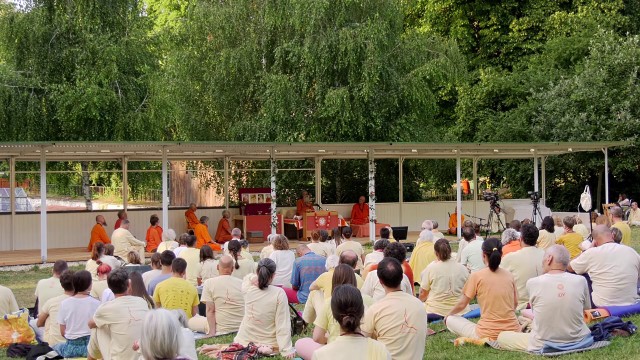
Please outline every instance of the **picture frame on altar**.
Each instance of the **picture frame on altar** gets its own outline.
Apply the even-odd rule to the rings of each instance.
[[[257,194],[257,203],[265,203],[264,196],[266,194],[259,193],[261,194]]]
[[[249,197],[249,204],[256,204],[257,202],[257,194],[250,194]]]
[[[270,203],[272,202],[271,195],[272,194],[265,194],[265,203]]]
[[[243,194],[241,203],[248,204],[249,202],[249,194]]]

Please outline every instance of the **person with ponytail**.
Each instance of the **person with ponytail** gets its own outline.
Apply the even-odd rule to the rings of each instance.
[[[252,257],[247,257],[243,254],[242,247],[240,241],[234,239],[228,242],[228,246],[229,254],[234,260],[233,272],[231,275],[237,278],[242,280],[246,275],[251,274],[255,272],[255,263]]]
[[[245,277],[242,286],[245,299],[245,312],[237,334],[232,342],[246,346],[251,342],[265,345],[279,349],[280,353],[284,358],[292,359],[295,354],[291,338],[291,319],[286,294],[282,288],[271,285],[276,272],[276,263],[269,258],[260,260],[257,266],[256,274],[251,274]]]
[[[107,278],[109,274],[110,274],[112,270],[111,266],[98,260],[98,264],[97,273],[98,280],[93,282],[92,287],[90,293],[91,296],[100,301],[105,290],[108,289]]]
[[[113,271],[121,266],[121,262],[111,255],[107,255],[107,247],[104,243],[100,242],[96,242],[93,246],[91,255],[91,259],[88,260],[85,266],[85,270],[89,271],[91,273],[93,281],[98,281],[97,269],[99,265],[98,266],[98,261],[108,264]],[[111,243],[107,245],[112,246]]]
[[[472,273],[463,289],[461,298],[445,319],[445,324],[450,331],[459,336],[476,339],[485,339],[496,340],[500,332],[507,331],[520,332],[520,325],[515,314],[518,303],[517,288],[513,277],[509,271],[500,267],[502,256],[502,247],[500,239],[494,238],[488,238],[482,245],[482,255],[486,268]],[[481,317],[477,324],[455,314],[460,313],[469,303],[475,297],[481,309]]]
[[[312,360],[347,360],[363,358],[373,360],[390,360],[391,356],[384,344],[380,342],[364,336],[360,330],[360,326],[364,313],[365,308],[362,296],[359,290],[350,284],[336,286],[333,291],[331,299],[331,311],[335,320],[340,326],[340,335],[332,342],[316,350],[313,354]]]

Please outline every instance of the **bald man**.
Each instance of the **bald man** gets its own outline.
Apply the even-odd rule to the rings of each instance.
[[[323,256],[316,254],[305,244],[302,244],[297,247],[296,251],[298,256],[294,263],[292,272],[291,281],[292,289],[285,288],[289,302],[292,303],[306,303],[310,290],[310,285],[322,274],[326,272],[325,265],[326,260]]]
[[[219,276],[206,280],[203,285],[201,301],[206,304],[206,318],[207,324],[206,333],[208,337],[226,334],[238,331],[244,314],[244,296],[242,292],[242,280],[235,277],[231,276],[234,268],[234,259],[227,255],[223,255],[220,259],[218,263]]]
[[[598,225],[592,230],[593,246],[584,252],[570,263],[569,269],[578,274],[588,274],[592,283],[592,300],[594,307],[611,306],[622,306],[634,304],[639,300],[637,292],[637,283],[640,276],[640,256],[634,249],[622,244],[615,243],[611,230],[605,225]]]
[[[533,309],[534,317],[531,333],[522,333],[509,331],[500,333],[497,340],[501,348],[516,351],[541,351],[545,342],[568,344],[578,343],[592,334],[584,321],[583,311],[591,308],[587,283],[585,278],[566,272],[570,259],[569,251],[561,245],[554,245],[547,249],[544,255],[542,265],[545,274],[528,280],[526,285],[529,295],[529,301]]]
[[[107,225],[105,218],[101,215],[97,215],[95,219],[96,223],[91,230],[90,241],[88,245],[88,251],[92,251],[93,247],[96,242],[101,242],[105,244],[110,244],[111,240],[107,234],[105,229]]]

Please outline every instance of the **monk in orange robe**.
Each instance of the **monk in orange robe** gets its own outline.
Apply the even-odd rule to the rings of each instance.
[[[301,216],[303,216],[305,212],[314,210],[314,208],[309,195],[307,191],[302,191],[301,196],[302,197],[298,199],[296,203],[296,215]]]
[[[456,207],[456,211],[450,215],[448,226],[449,230],[448,229],[448,233],[452,235],[456,235],[457,233],[457,209]],[[464,224],[465,219],[464,215],[461,215],[461,220]]]
[[[98,215],[96,218],[96,223],[93,227],[91,231],[90,241],[88,247],[88,251],[92,251],[93,247],[96,242],[101,242],[105,244],[109,244],[111,243],[110,239],[107,234],[105,228],[107,225],[104,216]]]
[[[147,252],[152,252],[156,251],[159,245],[162,241],[162,236],[163,230],[158,224],[159,218],[156,214],[152,214],[150,218],[150,226],[147,231],[146,236],[146,240],[147,244],[145,248]]]
[[[208,245],[214,250],[221,251],[221,246],[213,242],[211,237],[208,231],[208,226],[207,224],[210,219],[206,216],[201,216],[199,223],[195,226],[194,230],[194,234],[197,240],[196,244],[196,248],[200,248],[203,246]]]
[[[369,223],[369,205],[365,201],[365,197],[360,195],[358,203],[353,205],[351,213],[351,217],[350,224],[353,225],[361,225]]]
[[[224,210],[222,213],[222,217],[219,222],[215,236],[216,242],[223,244],[228,241],[230,241],[233,237],[231,234],[231,229],[229,221],[230,215],[229,210]]]
[[[193,230],[200,222],[198,218],[194,212],[198,209],[197,208],[195,203],[191,203],[188,210],[185,213],[186,220],[188,225],[188,229]]]

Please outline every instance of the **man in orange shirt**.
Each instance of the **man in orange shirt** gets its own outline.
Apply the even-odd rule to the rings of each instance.
[[[358,225],[367,224],[369,221],[369,205],[365,201],[365,197],[360,195],[358,203],[353,205],[351,213],[351,217],[350,224],[353,225]]]
[[[118,218],[115,224],[114,229],[114,230],[120,228],[121,224],[122,221],[128,219],[128,216],[125,210],[119,210],[117,213]]]
[[[456,210],[450,216],[448,226],[449,230],[448,231],[449,234],[453,235],[457,234],[457,213],[458,209],[456,207]],[[461,220],[464,224],[465,219],[464,215],[461,215]]]
[[[229,220],[230,216],[230,212],[227,210],[222,211],[222,217],[219,222],[216,233],[215,238],[216,242],[223,244],[228,241],[230,241],[233,237],[231,234],[231,229]]]
[[[91,235],[90,240],[88,247],[88,251],[92,251],[93,245],[97,242],[101,242],[105,244],[110,244],[111,242],[106,232],[105,228],[107,225],[105,218],[101,214],[96,217],[96,223],[93,227],[91,231]]]
[[[197,217],[195,213],[197,209],[197,208],[195,203],[191,203],[188,210],[185,213],[186,220],[188,224],[188,229],[192,229],[195,230],[196,224],[197,226],[200,222]]]
[[[200,248],[205,245],[209,245],[213,250],[221,251],[221,246],[213,242],[208,230],[208,226],[207,224],[210,219],[206,216],[201,216],[199,223],[195,226],[194,230],[194,234],[197,240],[195,248]]]
[[[150,218],[150,226],[147,231],[146,236],[147,245],[146,246],[146,252],[155,252],[162,241],[162,236],[163,230],[158,224],[159,218],[156,214],[152,214]]]
[[[314,209],[309,195],[307,191],[303,190],[301,194],[301,198],[298,199],[296,203],[296,215],[299,216],[303,216],[306,211],[313,211]]]

